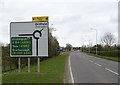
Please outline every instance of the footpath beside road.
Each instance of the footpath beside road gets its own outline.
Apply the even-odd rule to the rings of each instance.
[[[71,52],[69,57],[68,62],[69,72],[68,72],[70,76],[67,77],[71,77],[70,81],[73,83],[106,83],[106,85],[107,85],[108,82],[108,84],[109,85],[109,83],[118,83],[119,76],[118,69],[118,62],[116,62],[100,58],[99,58],[85,54],[81,52]],[[69,81],[69,79],[67,83],[71,83]]]

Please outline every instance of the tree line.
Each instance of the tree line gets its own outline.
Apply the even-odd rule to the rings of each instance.
[[[101,37],[100,42],[101,43],[93,46],[89,44],[88,46],[82,46],[82,51],[89,53],[93,53],[96,54],[96,49],[96,47],[98,52],[97,53],[99,55],[113,57],[119,57],[120,55],[120,46],[118,43],[117,45],[117,40],[113,34],[111,33],[106,33]]]
[[[115,37],[112,33],[105,33],[100,39],[100,44],[94,45],[92,45],[92,43],[87,44],[89,45],[83,45],[80,47],[72,47],[72,45],[68,43],[67,43],[65,48],[63,48],[69,50],[67,51],[77,50],[81,50],[83,52],[91,53],[96,54],[96,47],[97,49],[97,54],[100,55],[105,56],[116,57],[120,57],[120,41],[118,45],[117,43],[117,39]]]

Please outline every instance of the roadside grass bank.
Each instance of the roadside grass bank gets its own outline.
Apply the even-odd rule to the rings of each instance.
[[[86,54],[97,57],[102,58],[109,60],[116,61],[116,62],[120,62],[120,58],[118,57],[105,56],[98,55],[90,53],[86,53]],[[85,53],[85,52],[84,51],[84,53]]]
[[[23,68],[20,73],[17,72],[17,68],[15,71],[7,72],[4,74],[3,73],[2,80],[3,84],[6,83],[63,83],[64,78],[64,74],[65,64],[66,64],[69,53],[62,53],[58,56],[56,56],[52,58],[50,58],[44,61],[40,62],[40,73],[37,73],[37,64],[31,66],[31,72],[28,73],[27,71],[27,67]]]

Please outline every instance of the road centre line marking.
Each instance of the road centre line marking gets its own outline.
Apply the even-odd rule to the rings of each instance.
[[[104,68],[107,70],[117,75],[120,75],[118,73],[111,70],[107,68]]]
[[[72,71],[71,66],[70,59],[70,55],[69,57],[69,61],[70,73],[72,81],[73,85],[74,84],[74,80]]]
[[[103,66],[97,63],[93,63],[99,66]]]
[[[119,73],[113,71],[107,68],[105,68],[106,70],[115,74],[119,76]],[[103,66],[97,63],[93,63],[99,66]],[[88,61],[92,62],[94,61],[90,60]]]
[[[104,68],[107,70],[117,75],[119,75],[119,73],[113,71],[107,68]],[[99,66],[103,66],[97,63],[93,63]],[[92,62],[94,61],[90,60],[88,61]]]
[[[88,61],[92,62],[94,61],[90,60]]]

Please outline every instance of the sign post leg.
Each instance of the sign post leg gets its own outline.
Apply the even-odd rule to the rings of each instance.
[[[18,58],[18,72],[22,71],[21,70],[20,65],[20,58]]]
[[[38,58],[38,72],[40,72],[40,58]]]
[[[30,58],[28,58],[28,72],[30,72]]]

